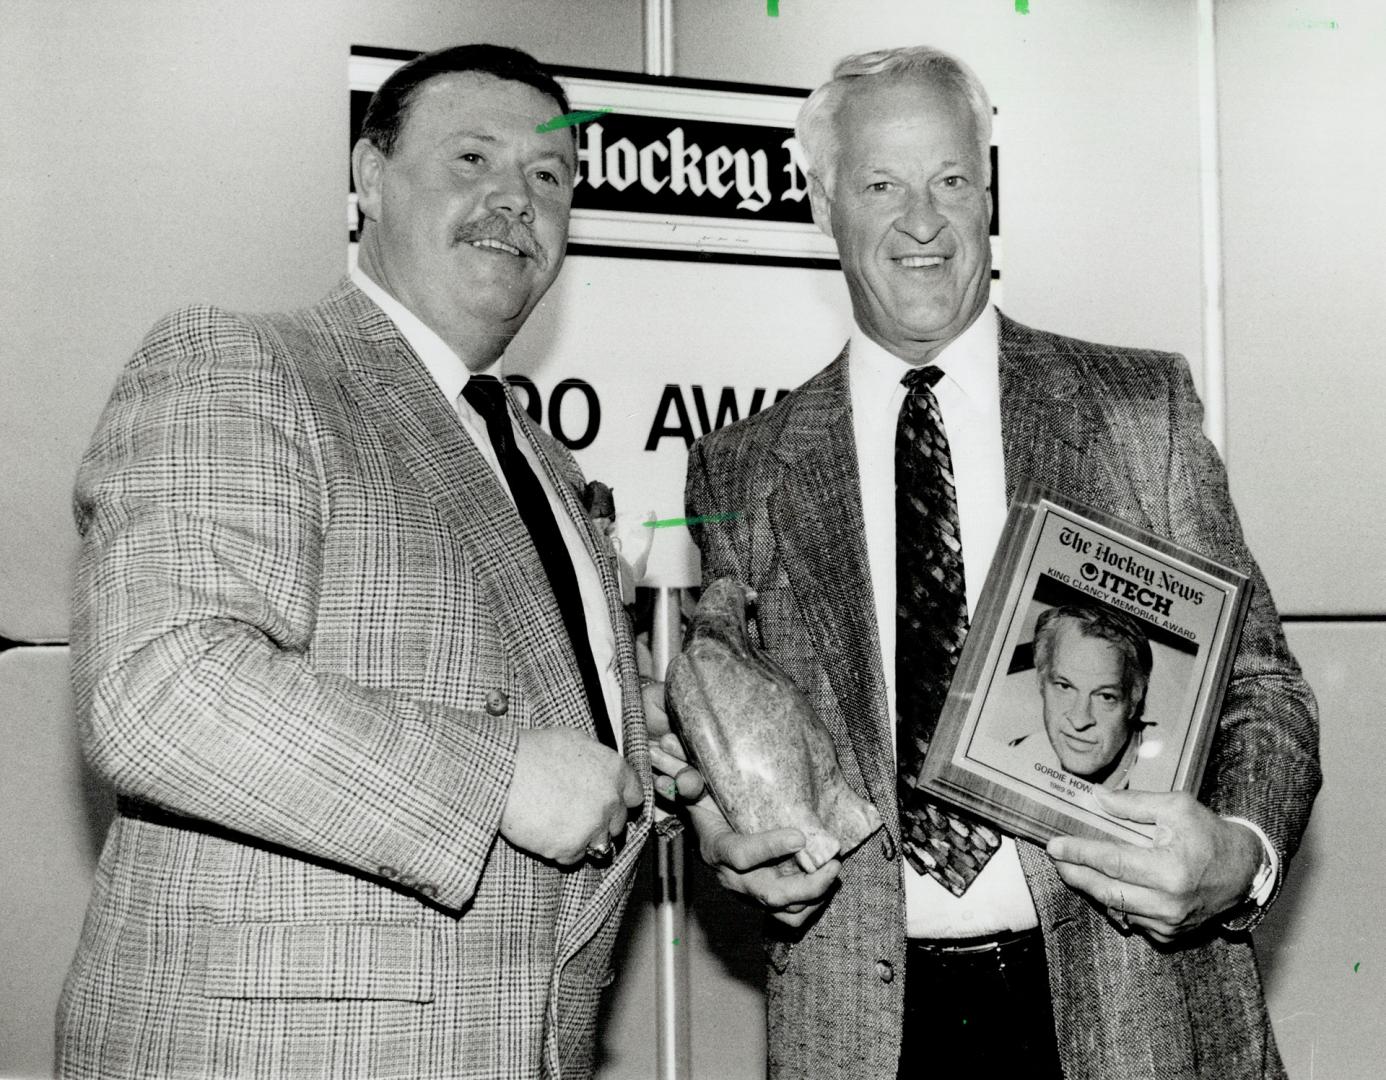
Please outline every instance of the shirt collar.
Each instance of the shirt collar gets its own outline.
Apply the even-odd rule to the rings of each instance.
[[[473,374],[446,342],[411,310],[388,292],[357,265],[351,268],[350,277],[354,284],[390,318],[423,364],[449,403],[455,403]]]
[[[986,409],[999,399],[998,350],[998,322],[996,308],[989,303],[974,321],[955,339],[947,345],[933,361],[945,374],[942,382],[949,383],[969,405],[979,410]],[[854,324],[849,343],[849,371],[852,383],[873,396],[891,396],[911,365],[876,343]]]

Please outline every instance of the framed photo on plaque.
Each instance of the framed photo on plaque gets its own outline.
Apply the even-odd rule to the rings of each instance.
[[[1250,595],[1249,578],[1186,548],[1030,482],[1017,491],[921,775],[920,785],[939,798],[998,824],[1005,831],[1041,843],[1062,834],[1150,843],[1155,826],[1116,819],[1099,809],[1093,788],[1196,792],[1202,776]]]

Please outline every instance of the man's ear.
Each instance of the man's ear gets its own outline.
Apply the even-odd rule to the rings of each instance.
[[[820,230],[829,238],[833,238],[833,233],[831,221],[831,204],[825,188],[819,176],[810,173],[809,180],[809,194],[813,220]]]
[[[351,155],[352,170],[359,211],[364,218],[373,221],[378,221],[382,192],[385,157],[375,145],[365,138],[357,139]]]

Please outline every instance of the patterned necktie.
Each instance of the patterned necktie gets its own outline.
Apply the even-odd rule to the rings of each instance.
[[[590,646],[585,613],[574,568],[544,487],[515,442],[503,384],[491,375],[471,375],[461,395],[485,420],[487,431],[518,510],[538,554],[570,640],[599,739],[610,748],[617,748]]]
[[[916,784],[968,629],[961,537],[948,441],[932,387],[943,374],[935,365],[912,369],[902,380],[908,392],[900,414],[896,437],[897,633],[896,654],[898,790],[904,853],[917,872],[929,875],[958,897],[964,893],[1001,842],[993,829],[933,802]]]

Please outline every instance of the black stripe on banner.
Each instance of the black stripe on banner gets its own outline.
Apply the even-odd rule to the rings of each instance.
[[[1307,613],[1303,614],[1280,614],[1281,623],[1371,623],[1386,622],[1386,613],[1357,613],[1353,614],[1339,613]]]

